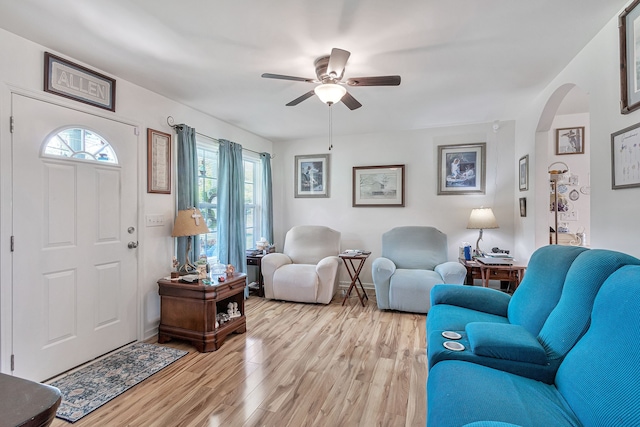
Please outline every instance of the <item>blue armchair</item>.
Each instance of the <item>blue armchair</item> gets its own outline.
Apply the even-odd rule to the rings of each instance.
[[[419,226],[404,226],[394,228],[382,235],[382,257],[375,259],[372,264],[372,275],[376,293],[377,304],[380,309],[387,309],[418,313],[427,313],[430,307],[430,292],[435,285],[444,283],[462,285],[466,276],[466,268],[458,262],[447,261],[447,239],[445,234],[433,227]]]

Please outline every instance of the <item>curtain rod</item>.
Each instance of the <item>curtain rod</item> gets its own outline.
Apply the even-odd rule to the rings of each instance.
[[[181,129],[181,125],[176,125],[172,116],[168,116],[167,119],[167,124],[172,128],[175,130],[177,129]],[[201,133],[196,131],[196,134],[213,140],[219,143],[219,139]],[[263,153],[258,152],[257,151],[249,149],[243,147],[242,149],[259,155]],[[270,153],[266,153],[271,155],[271,159],[276,157]]]

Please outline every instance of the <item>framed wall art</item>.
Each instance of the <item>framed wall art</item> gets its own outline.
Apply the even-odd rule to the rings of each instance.
[[[325,198],[329,197],[329,166],[330,154],[318,154],[316,155],[301,155],[295,156],[295,192],[294,196],[297,198]]]
[[[115,112],[116,80],[109,77],[67,60],[45,51],[44,58],[44,91],[108,110]]]
[[[529,163],[529,155],[524,155],[526,156],[521,157],[519,161],[519,190],[524,191],[528,190]]]
[[[526,198],[519,198],[519,205],[520,213],[520,217],[525,217],[527,216],[526,205]]]
[[[404,177],[405,165],[391,165],[389,166],[367,166],[353,167],[352,186],[352,207],[404,207],[404,196],[405,192]]]
[[[640,0],[635,0],[619,15],[620,61],[621,103],[621,114],[627,114],[639,108],[640,108],[640,63],[636,61],[637,52],[640,52],[640,28],[636,23],[640,17]]]
[[[562,128],[556,129],[556,155],[577,154],[584,154],[584,143],[585,145],[584,137],[585,127],[575,127],[573,128]]]
[[[611,135],[612,189],[622,189],[627,188],[640,187],[640,123],[621,130]]]
[[[147,158],[147,172],[148,184],[147,193],[171,194],[171,135],[166,133],[155,130],[149,128],[147,134],[148,143]]]
[[[478,143],[474,144],[438,146],[438,195],[485,194],[485,159],[486,143]]]

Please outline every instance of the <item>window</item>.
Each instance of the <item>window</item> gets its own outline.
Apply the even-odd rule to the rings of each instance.
[[[199,207],[210,231],[210,233],[199,235],[200,255],[205,254],[209,258],[218,256],[217,247],[217,191],[218,153],[217,144],[209,141],[202,141],[198,140],[197,145],[198,167],[198,183]]]
[[[197,141],[198,169],[198,181],[199,207],[211,232],[207,234],[199,236],[200,254],[206,254],[208,258],[218,256],[217,248],[218,226],[217,222],[218,160],[218,144],[213,141],[199,137]],[[261,199],[260,184],[260,161],[259,156],[244,152],[243,157],[245,180],[244,184],[245,198],[246,248],[255,248],[255,241],[260,238]]]
[[[48,138],[43,149],[43,155],[49,157],[59,157],[118,164],[118,160],[114,151],[110,144],[98,134],[83,128],[67,128]]]

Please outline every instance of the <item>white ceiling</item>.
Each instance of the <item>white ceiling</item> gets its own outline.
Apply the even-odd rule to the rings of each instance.
[[[514,114],[548,84],[609,20],[624,7],[628,0],[325,0],[320,2],[305,0],[89,0],[0,0],[0,27],[81,62],[141,86],[274,141],[324,136],[328,133],[328,107],[313,97],[292,108],[284,105],[313,88],[312,84],[260,78],[263,72],[315,78],[313,61],[336,47],[351,51],[344,78],[397,74],[403,78],[400,87],[355,87],[348,90],[364,107],[350,112],[342,103],[333,107],[333,135],[416,129],[445,125],[515,119]]]

